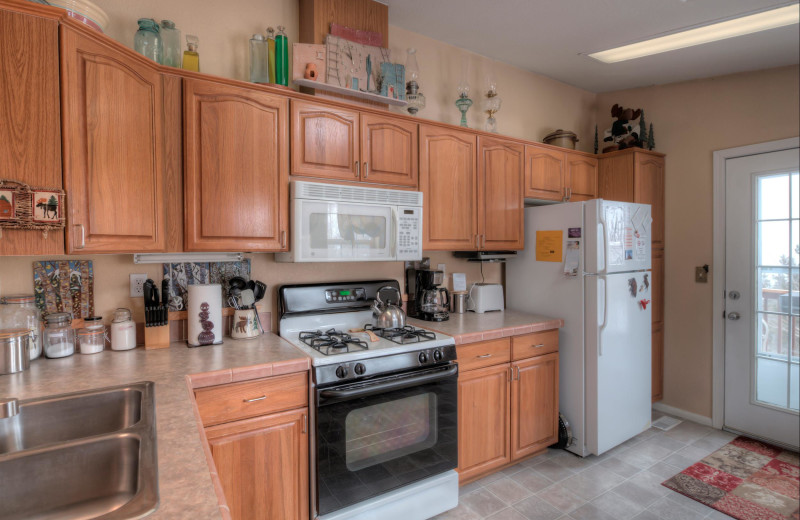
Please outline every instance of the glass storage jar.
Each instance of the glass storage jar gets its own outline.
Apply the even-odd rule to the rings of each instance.
[[[92,354],[102,352],[105,345],[105,327],[100,316],[93,316],[85,319],[83,328],[79,329],[77,334],[80,354]]]
[[[59,358],[74,355],[75,345],[74,331],[71,327],[72,318],[70,313],[61,312],[48,314],[44,317],[45,325],[43,336],[43,343],[44,353],[47,358]]]
[[[152,19],[142,18],[138,20],[139,30],[135,33],[134,42],[134,47],[137,52],[154,61],[159,64],[163,64],[163,46],[159,24]]]
[[[119,351],[132,349],[136,347],[136,327],[134,323],[131,319],[131,311],[126,308],[119,308],[115,311],[115,315],[111,327],[111,349]]]
[[[42,336],[40,314],[35,305],[35,300],[34,295],[14,295],[5,297],[0,299],[0,329],[26,329],[32,331],[32,336],[29,350],[30,360],[40,357],[42,353]]]
[[[162,20],[160,32],[162,41],[163,51],[163,64],[173,67],[180,68],[182,61],[181,36],[181,31],[177,29],[174,22],[170,20]]]

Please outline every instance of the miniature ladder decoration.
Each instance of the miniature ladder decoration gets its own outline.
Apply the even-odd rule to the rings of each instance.
[[[22,182],[0,178],[0,238],[2,238],[2,228],[10,229],[41,230],[46,239],[50,229],[61,229],[65,228],[64,205],[66,197],[64,190],[57,188],[46,188],[32,187]]]

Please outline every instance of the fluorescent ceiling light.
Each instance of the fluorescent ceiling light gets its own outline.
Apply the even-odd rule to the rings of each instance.
[[[134,264],[160,263],[176,263],[199,262],[234,262],[243,260],[243,253],[215,252],[207,253],[160,253],[134,254]]]
[[[794,24],[800,22],[800,3],[779,8],[687,30],[603,51],[587,54],[591,57],[605,63],[614,63],[726,39]]]

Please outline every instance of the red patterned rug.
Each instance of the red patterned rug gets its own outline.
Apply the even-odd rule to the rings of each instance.
[[[662,485],[739,520],[800,520],[800,471],[798,453],[740,436],[718,450],[666,481]]]

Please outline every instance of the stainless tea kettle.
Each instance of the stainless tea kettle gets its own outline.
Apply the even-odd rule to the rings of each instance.
[[[389,301],[383,302],[380,297],[380,293],[385,290],[391,290],[395,292],[397,296],[397,303],[400,304],[402,300],[402,296],[400,292],[396,287],[390,286],[383,286],[376,293],[376,297],[371,307],[376,320],[376,327],[381,328],[400,328],[405,326],[406,320],[406,315],[400,306],[390,303]]]

